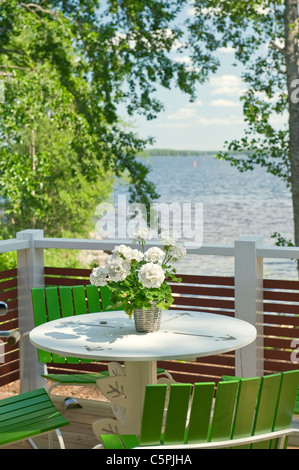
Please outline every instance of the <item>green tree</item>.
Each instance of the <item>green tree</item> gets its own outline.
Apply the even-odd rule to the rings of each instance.
[[[5,84],[5,98],[0,105],[0,182],[1,194],[5,201],[4,221],[10,234],[16,229],[31,227],[45,227],[48,234],[60,234],[64,231],[75,231],[86,226],[83,221],[87,214],[87,206],[94,208],[109,193],[113,177],[127,176],[129,182],[131,201],[146,203],[157,197],[154,184],[148,180],[149,167],[135,157],[149,142],[140,138],[119,117],[121,105],[125,107],[129,115],[142,114],[152,120],[163,107],[156,95],[157,84],[167,88],[177,86],[194,100],[196,84],[204,81],[216,63],[214,58],[202,50],[195,41],[185,39],[179,16],[187,1],[129,0],[50,0],[30,1],[0,0],[0,77]],[[194,67],[176,60],[174,54],[182,54],[187,50],[192,52]]]
[[[246,128],[244,137],[227,143],[227,151],[220,152],[219,157],[229,161],[241,171],[253,170],[256,165],[264,166],[267,171],[283,179],[292,192],[294,219],[294,240],[297,247],[299,245],[299,93],[298,0],[194,0],[195,21],[193,25],[200,42],[204,42],[211,52],[220,47],[233,47],[235,54],[235,65],[242,65],[244,71],[242,77],[247,87],[246,93],[241,97]],[[275,126],[275,118],[287,116],[285,125]],[[231,151],[239,152],[239,155],[231,155]]]

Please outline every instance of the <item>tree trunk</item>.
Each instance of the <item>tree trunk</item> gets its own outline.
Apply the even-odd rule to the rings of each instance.
[[[294,87],[298,88],[299,71],[298,66],[299,61],[298,46],[298,0],[285,0],[285,11],[284,15],[285,29],[285,47],[284,52],[286,65],[289,111],[289,154],[291,170],[291,186],[293,206],[294,224],[294,237],[295,245],[299,247],[299,106],[298,99],[295,99]]]

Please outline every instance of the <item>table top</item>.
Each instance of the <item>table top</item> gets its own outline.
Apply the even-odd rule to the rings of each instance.
[[[63,356],[79,357],[93,360],[128,361],[149,361],[179,359],[190,359],[222,353],[238,349],[247,345],[254,341],[256,337],[256,329],[250,324],[241,320],[226,316],[200,312],[195,312],[180,310],[162,311],[161,327],[159,331],[151,333],[138,333],[135,329],[134,320],[129,318],[123,311],[104,312],[80,315],[55,320],[41,325],[33,329],[30,334],[30,342],[38,348]]]

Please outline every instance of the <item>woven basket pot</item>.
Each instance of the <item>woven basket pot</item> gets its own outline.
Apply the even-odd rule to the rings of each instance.
[[[157,331],[160,329],[160,324],[162,311],[158,307],[157,309],[154,303],[150,309],[134,309],[134,318],[136,331],[146,333]]]

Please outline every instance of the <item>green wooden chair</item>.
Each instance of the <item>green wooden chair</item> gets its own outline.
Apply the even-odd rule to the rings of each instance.
[[[20,440],[28,440],[33,448],[38,448],[32,438],[46,433],[49,434],[49,447],[54,443],[50,434],[55,432],[57,436],[60,448],[65,448],[63,439],[59,428],[70,423],[58,412],[47,393],[45,389],[39,389],[0,400],[0,447],[5,446]],[[6,331],[0,330],[0,338],[6,338],[9,345],[14,345],[19,341],[21,336],[18,330]]]
[[[3,447],[18,441],[27,440],[33,448],[38,448],[32,438],[41,436],[46,433],[56,432],[60,448],[65,449],[64,441],[59,428],[70,424],[57,410],[48,395],[45,389],[42,388],[0,400],[0,446]],[[50,445],[53,441],[49,437]]]
[[[31,289],[34,319],[35,327],[48,321],[80,314],[92,313],[112,310],[110,299],[111,295],[111,291],[105,286],[99,288],[94,285],[79,286],[41,287]],[[110,374],[107,369],[98,373],[82,373],[78,374],[74,373],[47,373],[47,364],[64,364],[87,363],[93,362],[87,359],[66,358],[44,351],[38,349],[38,358],[40,362],[44,364],[44,371],[43,377],[52,382],[47,392],[51,394],[53,388],[60,385],[77,386],[91,386],[96,385],[96,380],[106,377]],[[156,373],[168,375],[171,380],[171,377],[166,370],[159,368]]]
[[[142,448],[162,450],[166,449],[219,448],[223,447],[228,448],[237,446],[241,448],[283,448],[285,444],[284,437],[294,433],[299,433],[299,429],[290,429],[296,395],[299,382],[299,371],[290,371],[285,373],[266,376],[262,378],[253,378],[234,381],[222,381],[218,383],[215,396],[215,383],[177,384],[170,384],[168,403],[166,405],[166,396],[167,386],[162,384],[148,385],[146,389],[140,436],[108,434],[99,436],[102,443],[97,448],[103,447],[107,449],[123,449]]]

